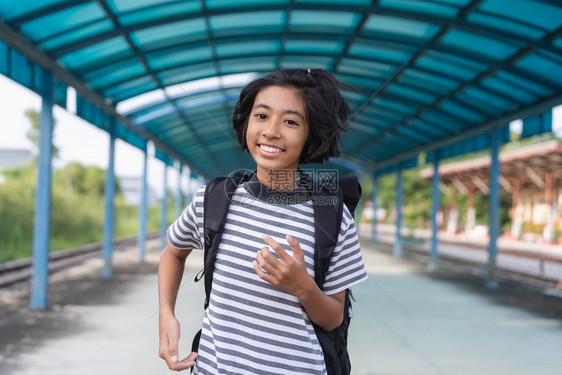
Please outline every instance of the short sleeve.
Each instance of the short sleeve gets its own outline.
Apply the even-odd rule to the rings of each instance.
[[[167,238],[170,244],[176,248],[181,249],[204,249],[203,242],[203,206],[205,187],[203,185],[195,194],[191,203],[187,206],[183,212],[170,226],[167,231]]]
[[[344,205],[344,211],[338,239],[323,286],[324,293],[328,295],[333,295],[354,285],[367,279],[368,276],[366,272],[361,252],[358,234],[355,227],[353,218],[348,209]]]

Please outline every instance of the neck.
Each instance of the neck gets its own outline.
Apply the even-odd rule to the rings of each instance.
[[[257,177],[262,184],[276,190],[293,190],[297,188],[296,179],[296,169],[263,169],[258,167],[257,172]]]

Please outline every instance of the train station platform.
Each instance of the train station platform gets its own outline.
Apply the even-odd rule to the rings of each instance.
[[[444,269],[429,274],[425,265],[410,259],[398,260],[365,244],[362,248],[370,279],[354,288],[354,317],[350,330],[350,350],[354,375],[492,375],[560,374],[562,370],[562,298],[546,296],[504,283],[496,290],[486,290],[481,278]],[[50,308],[45,311],[29,310],[29,283],[21,283],[0,289],[0,375],[59,375],[72,374],[89,375],[170,374],[165,364],[157,355],[158,340],[157,264],[159,253],[159,240],[150,240],[145,263],[138,264],[138,249],[130,247],[114,254],[114,278],[104,279],[100,278],[101,260],[91,259],[78,266],[58,272],[50,277]],[[187,355],[193,335],[201,325],[203,297],[203,285],[192,281],[202,262],[202,252],[195,252],[189,257],[178,299],[177,315],[182,325],[180,355]]]

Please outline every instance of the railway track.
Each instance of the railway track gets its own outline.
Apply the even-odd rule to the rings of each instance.
[[[49,263],[48,265],[49,273],[53,273],[84,261],[84,260],[102,256],[102,243],[95,243],[82,246],[75,249],[63,250],[54,252],[49,255]],[[6,262],[0,265],[0,287],[28,280],[32,277],[32,258]],[[113,244],[115,252],[127,247],[136,245],[137,239],[136,235],[115,240]],[[147,240],[158,237],[158,232],[154,232],[147,235]]]

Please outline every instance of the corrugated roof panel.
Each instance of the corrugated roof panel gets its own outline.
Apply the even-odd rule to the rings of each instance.
[[[467,126],[469,124],[461,121],[457,118],[431,109],[424,112],[420,117],[420,118],[429,122],[435,125],[448,129],[451,134]]]
[[[485,0],[478,7],[478,11],[484,11],[497,14],[502,16],[507,17],[519,22],[534,25],[540,28],[544,28],[548,30],[554,30],[562,26],[562,19],[560,16],[560,8],[542,1],[517,0],[517,2],[505,0]]]
[[[219,58],[233,57],[241,55],[248,55],[253,54],[257,55],[272,54],[279,54],[281,46],[281,41],[263,41],[257,40],[250,43],[246,42],[231,42],[217,43],[215,47],[216,53]]]
[[[296,53],[294,52],[303,53],[303,52],[312,54],[317,53],[323,53],[338,54],[342,53],[345,45],[345,41],[333,40],[324,40],[302,39],[288,39],[285,43],[285,51],[288,53]]]
[[[107,86],[113,83],[115,83],[146,73],[145,67],[136,58],[131,59],[119,63],[105,66],[84,76],[84,78],[88,80],[93,88],[96,89]]]
[[[455,56],[450,54],[433,51],[429,51],[415,61],[415,66],[418,67],[439,73],[446,74],[453,77],[457,77],[461,80],[472,80],[479,74],[487,69],[486,65],[474,62],[467,59]]]
[[[148,7],[152,9],[156,6],[172,2],[177,2],[174,0],[133,0],[135,1],[127,0],[105,0],[112,10],[116,13],[121,13],[134,11],[139,9],[143,9]],[[183,2],[190,3],[198,3],[198,0],[187,0]]]
[[[251,66],[253,71],[274,71],[276,67],[277,56],[270,56],[272,57],[254,58],[223,59],[219,61],[220,74],[231,74],[244,72],[248,72],[248,66]]]
[[[511,56],[517,52],[519,48],[523,46],[521,43],[513,42],[508,43],[495,39],[491,37],[456,29],[451,29],[446,35],[441,38],[440,44],[471,52],[480,55],[489,57],[495,60],[502,60]]]
[[[330,0],[329,2],[330,4],[349,5],[368,5],[372,3],[372,1],[370,0]],[[294,0],[296,4],[297,3],[301,3],[320,4],[324,4],[328,3],[324,0]]]
[[[156,45],[162,46],[169,45],[175,42],[188,40],[198,38],[204,38],[206,35],[206,27],[205,20],[201,18],[194,19],[165,24],[152,27],[135,31],[130,33],[131,39],[143,50],[147,49],[147,46]]]
[[[209,22],[213,33],[228,32],[230,36],[239,33],[243,33],[252,28],[260,29],[262,33],[279,32],[283,30],[284,24],[284,20],[286,16],[286,12],[282,11],[261,11],[257,12],[251,12],[230,14],[214,15],[209,17]]]
[[[168,69],[160,71],[157,75],[162,83],[166,86],[175,85],[184,82],[213,76],[217,73],[213,65],[208,63],[198,64],[190,65],[182,67],[175,69],[168,70]]]
[[[363,32],[367,33],[372,32],[388,34],[392,34],[426,40],[433,38],[440,31],[440,25],[435,24],[385,15],[371,14],[368,19],[363,28]]]
[[[538,28],[531,25],[525,24],[508,19],[507,20],[503,14],[501,16],[497,15],[477,13],[470,13],[467,17],[467,21],[477,24],[500,30],[504,32],[518,34],[525,37],[530,37],[538,40],[544,36],[546,32],[543,28]]]
[[[554,83],[560,84],[562,80],[562,62],[548,58],[545,53],[541,51],[538,51],[527,55],[518,60],[515,64],[520,67],[531,72],[542,76],[548,80],[550,80]]]
[[[118,55],[121,56],[131,56],[133,53],[129,45],[123,37],[120,36],[83,48],[60,57],[60,60],[67,68],[72,69],[78,68],[82,66],[102,61],[107,58]]]
[[[204,47],[193,48],[170,51],[159,53],[147,54],[147,61],[151,69],[158,70],[188,64],[211,60],[212,56],[212,49],[208,46],[202,46]]]
[[[497,113],[498,111],[503,112],[511,108],[515,103],[492,93],[479,87],[468,87],[456,95],[456,97],[459,101],[467,103],[491,114]]]
[[[446,130],[431,123],[418,118],[412,118],[407,121],[407,125],[414,131],[420,131],[425,133],[432,134],[436,138],[440,138],[448,134]]]
[[[430,139],[429,137],[420,132],[417,132],[405,126],[401,126],[396,129],[397,134],[401,134],[406,136],[412,139],[418,140],[418,143],[421,143],[429,141]]]
[[[64,46],[75,43],[81,40],[108,32],[114,29],[114,24],[109,20],[104,19],[94,22],[72,30],[72,32],[67,32],[42,40],[38,42],[42,49],[48,52]]]
[[[463,118],[463,120],[469,122],[473,123],[477,123],[481,122],[485,117],[481,114],[476,112],[458,103],[454,102],[450,100],[442,101],[437,108],[448,114],[458,117]]]
[[[311,56],[302,56],[286,55],[282,57],[279,69],[289,69],[293,68],[298,69],[311,69],[315,68],[324,69],[328,70],[332,66],[335,59],[334,57],[328,57],[309,55]]]
[[[372,128],[382,130],[391,128],[393,124],[401,120],[401,117],[397,116],[394,118],[385,114],[389,114],[389,111],[384,111],[380,110],[382,111],[377,111],[371,115],[367,115],[363,113],[359,113],[356,117],[356,121],[352,122],[351,126],[352,130],[356,122],[366,124],[370,124]]]
[[[8,20],[27,14],[31,12],[35,12],[49,7],[54,4],[61,3],[68,0],[44,0],[40,1],[34,0],[18,0],[16,5],[14,2],[6,1],[0,2],[0,15],[3,19]]]
[[[58,12],[34,19],[29,22],[23,24],[21,29],[23,33],[27,35],[30,39],[35,41],[47,38],[65,31],[73,31],[74,28],[87,24],[94,21],[99,21],[106,17],[106,13],[97,2],[90,2],[65,9]]]
[[[415,53],[415,49],[397,44],[384,44],[370,41],[358,40],[351,45],[348,53],[352,56],[364,57],[373,60],[379,60],[383,62],[402,63],[408,60]]]
[[[437,98],[437,96],[426,91],[409,87],[395,83],[387,86],[386,92],[409,99],[429,105],[434,102]]]
[[[182,14],[190,14],[201,11],[201,4],[199,0],[186,0],[182,1],[172,0],[144,0],[140,1],[118,0],[110,0],[115,2],[119,1],[123,9],[123,13],[117,12],[119,23],[124,26],[136,25],[155,20],[157,18],[162,19],[168,17],[176,16]],[[158,6],[152,5],[145,5],[148,3],[158,3]],[[163,1],[172,3],[169,4],[162,4]]]
[[[367,123],[362,123],[355,121],[348,127],[348,132],[359,132],[360,134],[375,135],[379,134],[381,132],[374,126],[370,125]]]
[[[216,9],[233,8],[235,9],[239,7],[245,7],[259,5],[263,4],[263,0],[239,0],[235,1],[229,0],[205,0],[205,4],[206,8],[211,10]],[[290,3],[290,0],[269,0],[268,3],[278,5],[286,4]]]
[[[427,1],[421,0],[414,1],[410,0],[380,0],[379,2],[381,6],[400,10],[404,10],[412,12],[419,12],[423,14],[428,14],[446,17],[455,17],[458,13],[461,7],[463,7],[472,0],[466,0],[448,1],[444,2],[428,0]]]
[[[481,85],[485,88],[487,88],[493,91],[501,93],[505,97],[511,99],[518,103],[528,103],[533,100],[534,96],[529,91],[519,87],[495,75],[496,76],[487,77],[481,80]]]
[[[384,79],[392,74],[396,67],[396,66],[385,64],[379,64],[363,60],[354,59],[348,58],[342,58],[340,66],[339,64],[338,71],[341,73],[346,73],[352,75],[362,75],[367,77],[374,78]]]
[[[321,30],[326,30],[328,29],[333,32],[340,32],[353,31],[360,19],[360,15],[353,12],[332,11],[312,10],[314,11],[302,10],[295,10],[291,12],[289,22],[291,30],[304,32],[311,31],[317,32]]]
[[[404,103],[379,97],[376,97],[372,102],[374,105],[383,107],[384,108],[397,111],[400,113],[408,115],[413,115],[420,108],[412,106],[404,104]]]
[[[400,81],[413,86],[419,87],[438,94],[443,95],[455,89],[459,86],[460,82],[451,78],[447,78],[441,75],[422,71],[414,68],[412,68],[405,71],[401,76]]]
[[[143,76],[139,78],[111,88],[105,91],[104,90],[104,95],[112,99],[116,102],[118,102],[143,93],[154,90],[157,86],[152,77],[148,76]]]
[[[507,82],[519,88],[529,92],[535,95],[546,95],[551,91],[539,84],[530,80],[514,74],[504,71],[499,71],[495,73],[495,76],[502,80]]]

